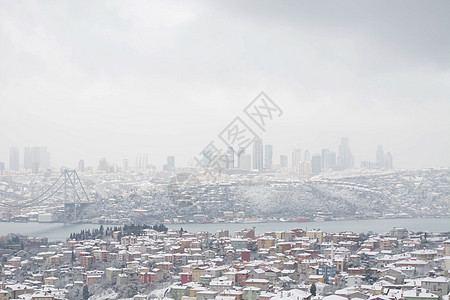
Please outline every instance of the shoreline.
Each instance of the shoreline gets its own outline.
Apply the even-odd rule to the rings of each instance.
[[[282,223],[296,224],[317,223],[336,222],[357,221],[355,222],[362,221],[385,220],[398,220],[421,219],[450,219],[450,216],[425,216],[421,217],[403,217],[393,218],[389,217],[369,218],[348,218],[342,219],[320,220],[316,220],[312,219],[308,221],[277,220],[267,220],[243,221],[228,221],[213,222],[215,221],[207,222],[179,222],[173,223],[157,222],[151,224],[178,225],[204,225],[206,226],[212,224],[237,224],[241,225],[248,224],[259,224]],[[12,221],[8,221],[0,220],[0,224],[4,223],[11,224],[49,224],[72,225],[88,225],[119,226],[128,225],[128,223],[103,223],[81,222],[74,223],[52,222],[44,222],[32,221],[24,222]]]

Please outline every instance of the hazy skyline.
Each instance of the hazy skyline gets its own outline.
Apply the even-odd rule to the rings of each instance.
[[[21,147],[20,158],[23,164],[23,146],[48,146],[53,166],[76,167],[81,158],[94,167],[102,157],[119,164],[127,157],[132,165],[137,154],[147,153],[149,162],[161,169],[168,155],[175,155],[177,167],[185,165],[225,128],[263,90],[285,111],[282,116],[267,126],[267,132],[261,134],[264,144],[273,144],[274,164],[282,153],[289,156],[295,147],[317,154],[324,147],[336,152],[342,136],[348,137],[358,167],[361,160],[375,161],[377,145],[383,145],[384,151],[392,153],[395,168],[450,167],[450,38],[448,34],[450,7],[449,1],[323,1],[317,2],[295,1],[189,1],[59,1],[1,1],[0,6],[0,161],[9,163],[9,147]]]

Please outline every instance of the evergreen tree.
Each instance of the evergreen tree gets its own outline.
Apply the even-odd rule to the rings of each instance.
[[[317,289],[315,283],[312,283],[311,287],[310,288],[310,293],[313,295],[311,296],[316,296],[316,291]]]
[[[82,294],[83,296],[83,300],[88,300],[89,298],[89,293],[88,286],[86,285],[84,285]]]

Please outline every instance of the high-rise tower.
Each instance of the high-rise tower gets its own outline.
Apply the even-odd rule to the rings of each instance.
[[[318,154],[314,154],[313,156],[312,154],[311,165],[312,174],[315,175],[319,174],[322,170],[321,167],[322,159],[321,161],[321,156]]]
[[[385,156],[385,168],[388,169],[393,169],[393,158],[390,152],[387,152]]]
[[[381,169],[385,168],[385,157],[383,149],[383,146],[379,145],[378,145],[376,153],[376,168]]]
[[[263,169],[263,143],[262,139],[258,139],[260,138],[256,139],[255,140],[253,144],[253,169],[255,169],[262,173]]]
[[[269,144],[268,144],[264,146],[264,168],[269,170],[272,169],[273,159],[273,146]]]
[[[351,152],[349,145],[349,139],[346,137],[342,137],[341,140],[341,144],[339,145],[338,154],[338,161],[343,169],[349,169],[353,168],[354,164],[354,158]]]
[[[299,169],[300,163],[302,160],[301,153],[301,149],[294,149],[294,150],[292,153],[292,166],[293,172],[298,173],[299,173]]]
[[[15,147],[11,147],[10,149],[9,166],[9,170],[14,171],[18,171],[19,169],[19,149]]]
[[[237,168],[241,168],[241,157],[244,153],[245,155],[245,149],[244,147],[240,147],[238,151],[237,152]]]

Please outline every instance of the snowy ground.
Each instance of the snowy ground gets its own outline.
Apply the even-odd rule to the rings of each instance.
[[[89,298],[91,300],[108,300],[115,299],[118,295],[116,292],[111,289],[107,289],[100,294],[98,295],[94,295]],[[154,290],[148,295],[148,299],[166,299],[168,300],[173,298],[164,297],[165,292],[169,289],[169,286],[163,288]],[[122,298],[122,300],[131,300],[134,298],[130,297],[132,298]]]

